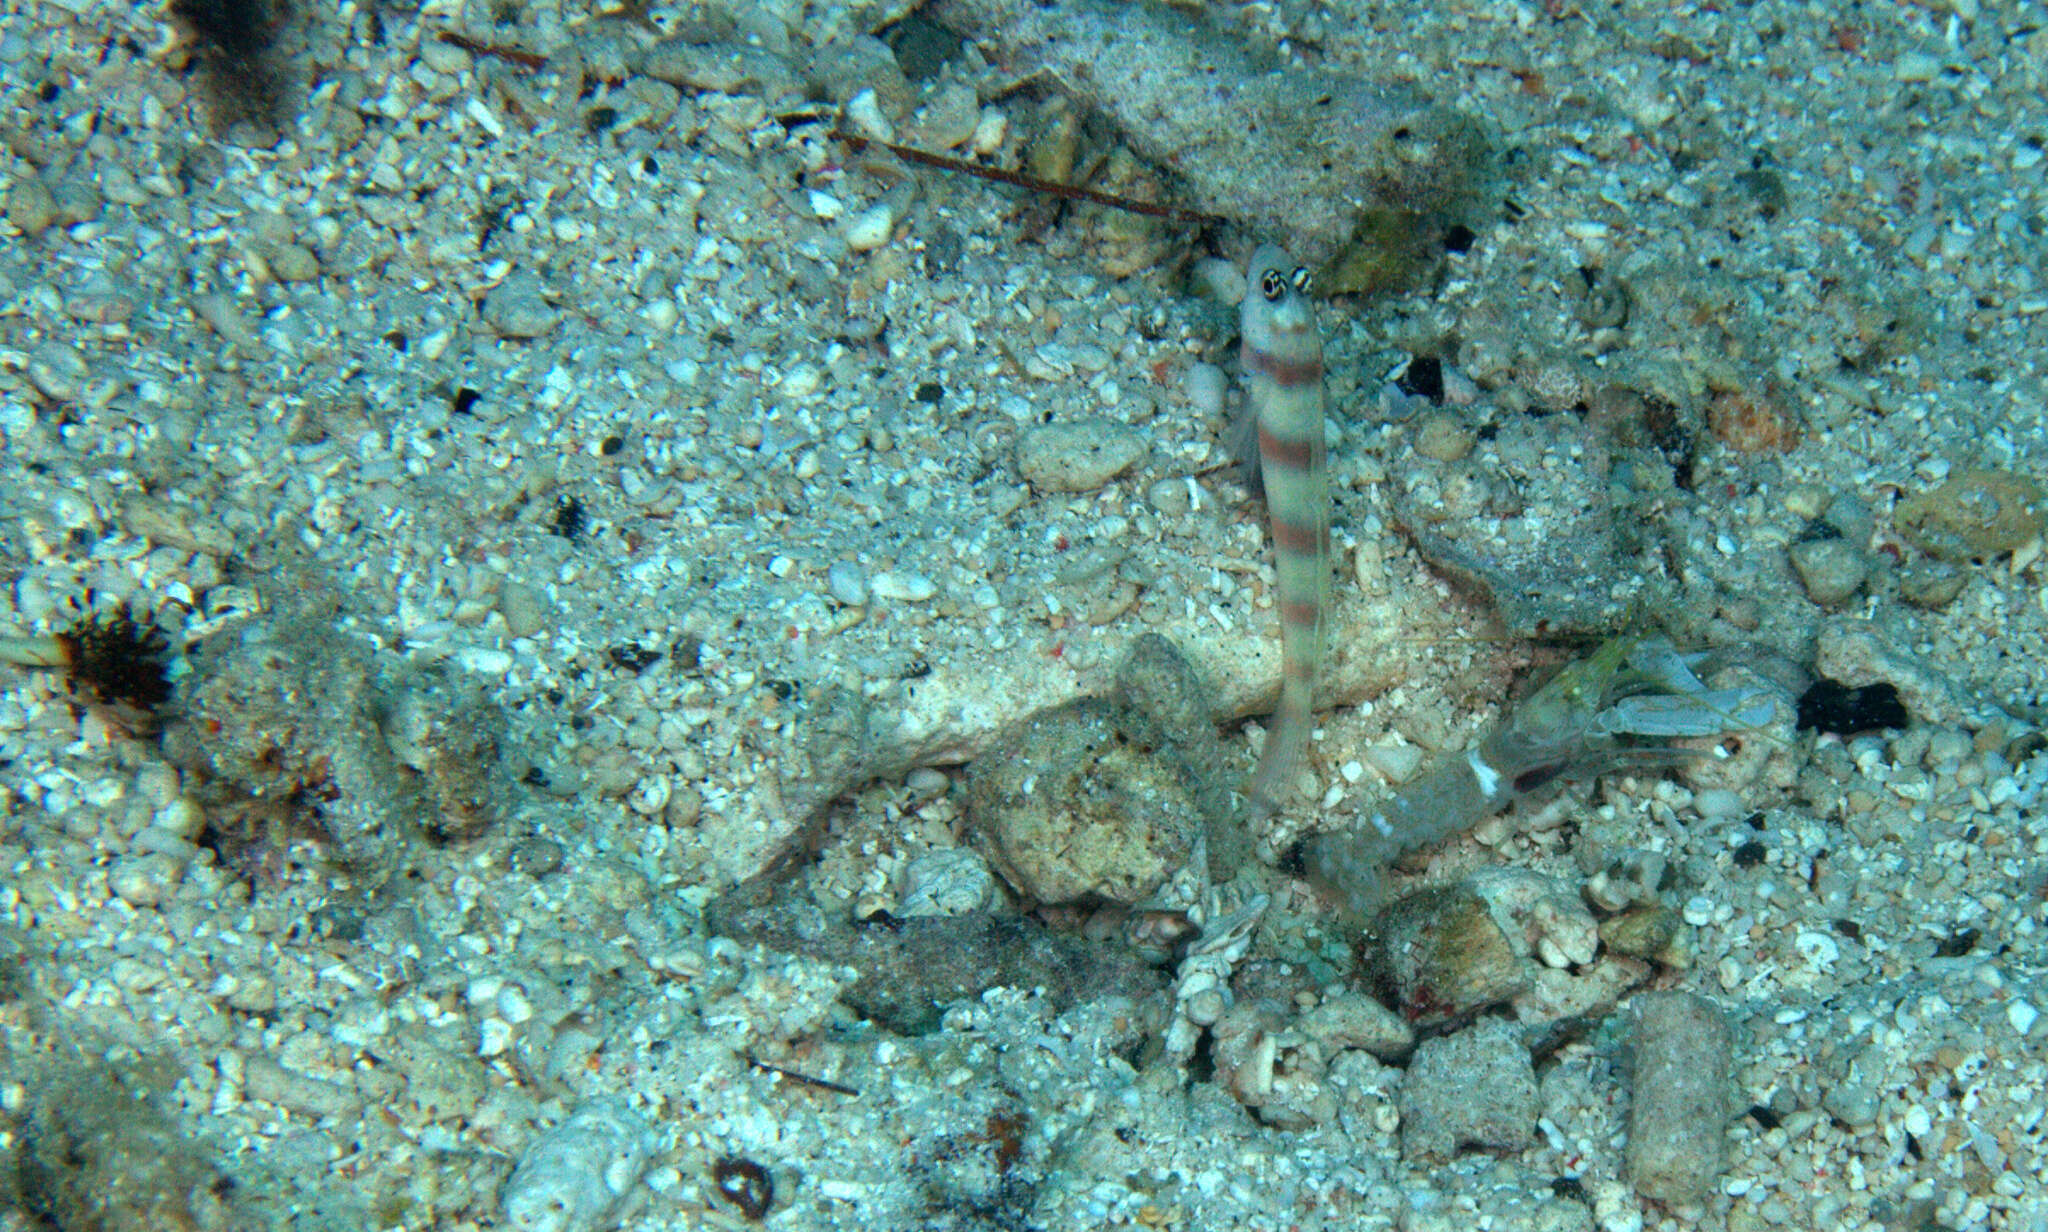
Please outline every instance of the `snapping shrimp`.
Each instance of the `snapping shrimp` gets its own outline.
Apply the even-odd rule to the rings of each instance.
[[[1773,695],[1765,689],[1709,690],[1665,638],[1613,638],[1584,660],[1568,665],[1466,752],[1443,759],[1353,829],[1312,835],[1300,848],[1308,877],[1361,912],[1380,897],[1381,870],[1402,854],[1454,835],[1554,783],[1595,777],[1623,765],[1671,765],[1695,754],[1672,746],[1625,744],[1622,736],[1689,737],[1760,727],[1772,717]]]

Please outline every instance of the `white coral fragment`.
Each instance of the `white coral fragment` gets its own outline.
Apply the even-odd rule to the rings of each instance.
[[[602,1098],[582,1104],[566,1121],[536,1138],[527,1149],[500,1196],[508,1226],[526,1232],[596,1232],[615,1225],[622,1202],[638,1184],[653,1144],[651,1131],[621,1098]]]

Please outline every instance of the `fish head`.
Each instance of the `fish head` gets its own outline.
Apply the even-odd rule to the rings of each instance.
[[[1312,285],[1312,272],[1277,245],[1263,244],[1255,250],[1247,266],[1247,277],[1243,316],[1248,325],[1262,325],[1274,335],[1310,332],[1316,328],[1309,295]]]

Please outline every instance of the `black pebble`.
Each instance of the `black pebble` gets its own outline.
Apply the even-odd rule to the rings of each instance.
[[[628,643],[612,647],[607,652],[608,657],[613,664],[637,675],[662,658],[662,652]]]

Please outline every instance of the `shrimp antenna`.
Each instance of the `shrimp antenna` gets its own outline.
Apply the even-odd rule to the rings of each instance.
[[[1083,201],[1133,213],[1162,218],[1170,221],[1205,225],[1224,222],[1219,216],[1168,205],[1146,202],[1004,169],[995,168],[899,144],[835,129],[827,135],[859,152],[870,146],[878,146],[908,161],[1021,187],[1052,196]]]

